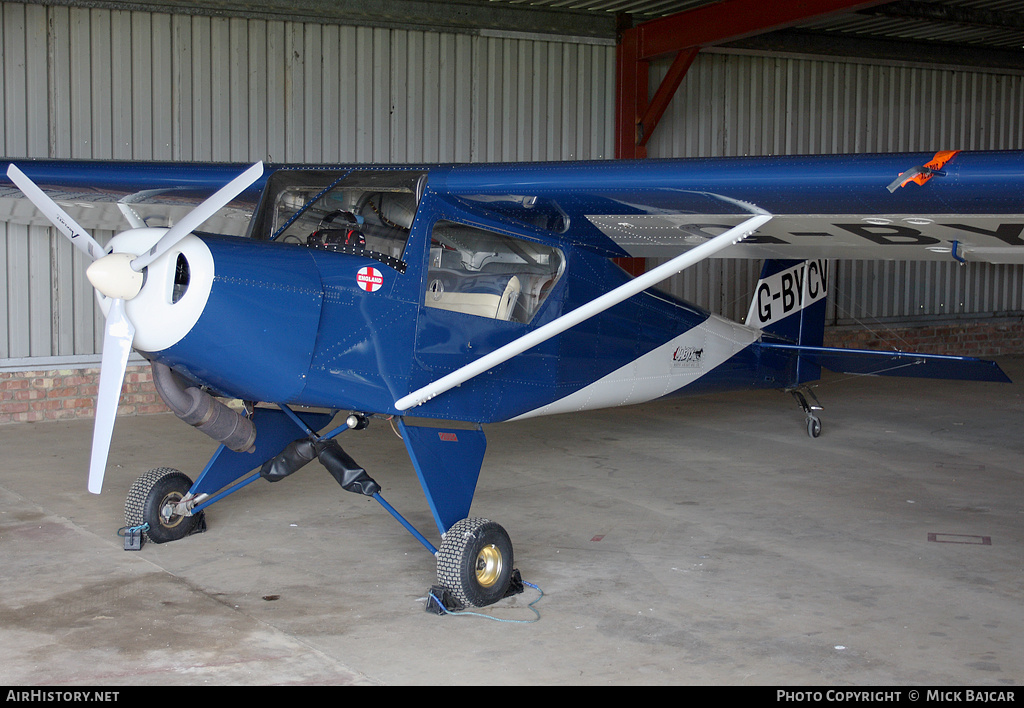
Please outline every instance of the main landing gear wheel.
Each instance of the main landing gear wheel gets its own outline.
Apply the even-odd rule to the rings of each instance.
[[[507,532],[498,524],[482,518],[468,518],[457,522],[448,530],[436,555],[438,584],[448,589],[456,599],[466,606],[481,607],[492,604],[505,597],[510,586],[513,568],[513,548]]]
[[[194,483],[189,477],[177,470],[169,468],[156,468],[137,479],[130,488],[125,505],[125,523],[130,528],[149,524],[144,536],[149,540],[157,544],[181,539],[205,526],[204,512],[189,516],[173,513],[173,506],[184,498]]]

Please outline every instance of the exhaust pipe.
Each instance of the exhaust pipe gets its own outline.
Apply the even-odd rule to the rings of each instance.
[[[156,390],[166,405],[182,420],[233,451],[240,452],[250,451],[254,446],[257,431],[251,420],[241,415],[201,389],[194,387],[185,387],[169,366],[156,362],[151,362]]]

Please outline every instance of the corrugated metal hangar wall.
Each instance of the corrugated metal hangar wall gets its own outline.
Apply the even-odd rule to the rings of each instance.
[[[337,162],[404,162],[596,159],[613,157],[615,47],[599,40],[342,26],[335,24],[238,19],[2,2],[0,6],[0,135],[3,156],[151,160]],[[743,54],[705,52],[699,56],[648,147],[651,157],[1024,147],[1024,77],[1017,74]],[[65,240],[42,229],[0,224],[0,317],[0,368],[57,368],[95,360],[103,328],[76,256]],[[839,265],[833,321],[1023,311],[1021,268],[888,264],[852,262]],[[749,263],[729,263],[696,269],[670,286],[676,294],[733,317],[742,318],[758,267]]]
[[[3,110],[0,153],[8,157],[105,158],[151,160],[333,162],[424,162],[587,159],[612,157],[614,48],[610,43],[549,41],[434,32],[2,3],[0,13]],[[0,268],[7,278],[0,299],[7,327],[0,331],[0,360],[87,355],[100,351],[102,316],[92,314],[93,297],[66,239],[46,236],[47,230],[0,224]]]

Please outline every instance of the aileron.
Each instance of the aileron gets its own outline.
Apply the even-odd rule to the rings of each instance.
[[[742,243],[719,252],[714,257],[755,259],[768,258],[841,258],[932,261],[961,260],[995,263],[1024,263],[1024,213],[1017,214],[939,215],[893,214],[867,216],[854,214],[812,215],[779,214]],[[744,217],[731,214],[692,215],[659,215],[622,216],[588,215],[591,223],[632,257],[666,257],[698,245],[742,221]]]

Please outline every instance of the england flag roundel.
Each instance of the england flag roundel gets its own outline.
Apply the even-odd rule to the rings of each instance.
[[[383,284],[383,276],[380,270],[373,267],[363,267],[358,272],[356,278],[358,284],[361,289],[370,292],[374,292],[380,289]]]

